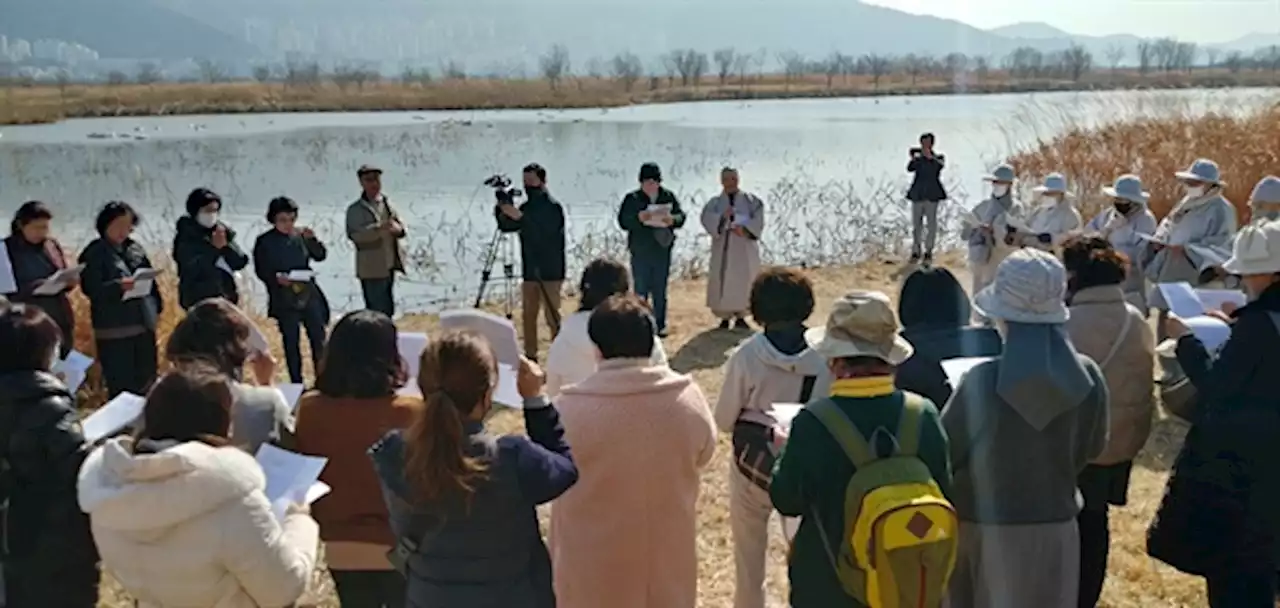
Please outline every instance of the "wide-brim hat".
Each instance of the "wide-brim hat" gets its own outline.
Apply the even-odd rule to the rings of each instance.
[[[383,173],[382,169],[374,165],[368,164],[363,164],[357,170],[357,177],[363,177],[369,174],[375,174],[380,175]]]
[[[1250,204],[1280,204],[1280,177],[1272,176],[1269,175],[1260,180],[1253,190],[1250,197]]]
[[[855,357],[869,357],[879,359],[893,366],[901,365],[915,353],[911,343],[899,335],[900,327],[888,297],[881,292],[867,291],[855,291],[847,294],[836,300],[829,315],[825,326],[807,330],[804,334],[806,341],[814,350],[828,359],[835,359]]]
[[[1148,204],[1150,197],[1150,193],[1144,190],[1140,177],[1134,175],[1129,174],[1118,177],[1113,186],[1107,186],[1102,188],[1102,192],[1108,197],[1121,199],[1143,205]]]
[[[1067,197],[1073,196],[1067,189],[1068,186],[1066,178],[1060,173],[1052,173],[1046,177],[1042,184],[1033,188],[1033,192],[1040,194],[1052,193],[1055,194],[1062,194]]]
[[[1055,256],[1037,249],[1025,248],[1012,253],[997,268],[995,280],[974,297],[974,308],[985,317],[1026,324],[1062,324],[1069,319],[1069,311],[1065,303],[1066,287],[1066,271],[1062,264]]]
[[[1221,179],[1220,169],[1217,163],[1208,159],[1196,159],[1187,170],[1176,172],[1175,175],[1178,179],[1202,182],[1220,186],[1226,184]]]
[[[1015,181],[1016,177],[1016,173],[1012,166],[1006,163],[1004,163],[994,168],[990,174],[986,175],[983,179],[990,182],[1006,182],[1011,183]]]
[[[1254,275],[1280,273],[1280,221],[1265,221],[1244,226],[1237,234],[1234,241],[1232,257],[1223,264],[1223,270],[1234,275]]]

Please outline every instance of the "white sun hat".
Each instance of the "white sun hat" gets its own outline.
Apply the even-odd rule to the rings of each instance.
[[[974,305],[980,314],[986,317],[1027,324],[1061,324],[1068,320],[1069,312],[1065,302],[1066,288],[1066,269],[1056,257],[1046,252],[1031,248],[1023,248],[1009,255],[997,268],[995,280],[975,296]]]
[[[1244,226],[1237,234],[1233,246],[1233,255],[1223,266],[1224,270],[1233,275],[1255,275],[1280,273],[1280,221],[1266,221]]]
[[[1032,190],[1038,194],[1063,194],[1066,196],[1072,196],[1067,189],[1067,178],[1061,173],[1055,172],[1046,176],[1042,185],[1036,187]]]
[[[1256,185],[1251,194],[1250,199],[1250,205],[1263,204],[1280,204],[1280,177],[1272,176],[1266,176]]]
[[[1006,182],[1011,183],[1015,181],[1016,173],[1012,166],[1007,163],[1002,163],[994,168],[990,174],[986,175],[983,179],[990,182]]]
[[[899,335],[900,327],[888,296],[877,291],[853,291],[836,300],[828,317],[825,327],[808,329],[804,337],[814,350],[828,359],[855,357],[872,357],[896,366],[910,358],[914,352],[912,345]]]
[[[1175,175],[1178,179],[1196,181],[1208,183],[1214,185],[1225,185],[1221,178],[1219,165],[1210,159],[1196,159],[1187,170],[1176,172]]]
[[[1147,204],[1150,198],[1150,193],[1144,190],[1141,178],[1136,175],[1130,174],[1126,174],[1117,178],[1113,186],[1103,187],[1102,192],[1108,197],[1121,199],[1143,205]]]

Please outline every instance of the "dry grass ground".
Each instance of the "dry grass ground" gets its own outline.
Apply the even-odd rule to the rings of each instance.
[[[1205,605],[1202,582],[1152,562],[1145,554],[1145,532],[1162,495],[1168,469],[1185,430],[1178,422],[1162,419],[1135,468],[1129,506],[1112,512],[1112,550],[1108,581],[1101,606],[1112,608],[1191,607]],[[741,332],[712,331],[714,320],[704,307],[705,281],[680,281],[672,284],[670,312],[671,337],[665,341],[675,369],[693,375],[713,404],[723,381],[721,368],[731,350],[749,334]],[[722,438],[713,463],[704,472],[699,508],[699,608],[725,608],[732,605],[734,579],[732,560],[733,547],[728,520],[729,506],[728,479],[731,447],[727,436]],[[896,298],[900,279],[899,267],[881,259],[855,265],[811,270],[819,305],[810,323],[821,323],[832,300],[848,289],[880,289]],[[779,534],[772,533],[769,563],[768,586],[771,607],[786,606],[787,592],[785,549]],[[132,607],[131,599],[108,577],[104,581],[102,606],[113,608]],[[326,575],[317,572],[315,591],[319,607],[338,608]],[[408,316],[399,323],[402,329],[431,332],[436,326],[436,317],[429,315]],[[490,425],[499,432],[521,432],[522,422],[514,413],[499,414]],[[956,271],[964,285],[969,283],[958,256],[948,256],[941,261]],[[171,326],[179,313],[167,314],[164,324]],[[269,335],[275,336],[269,321],[259,320]],[[77,342],[80,347],[89,348],[83,332]],[[565,303],[563,313],[573,311],[574,301]],[[280,345],[275,343],[276,356],[281,358]]]
[[[421,84],[385,81],[340,87],[332,82],[294,84],[246,82],[206,83],[15,85],[0,87],[0,124],[29,124],[84,117],[175,115],[281,112],[611,107],[635,104],[707,100],[963,93],[998,93],[1065,90],[1255,86],[1273,86],[1280,82],[1280,74],[1273,72],[1230,73],[1219,70],[1199,70],[1190,74],[1149,74],[1101,71],[1085,75],[1080,81],[1045,78],[1014,79],[996,70],[981,78],[971,74],[955,79],[897,74],[884,75],[877,84],[870,76],[828,77],[818,75],[786,77],[776,74],[727,79],[705,78],[695,86],[666,78],[644,77],[628,88],[617,80],[605,78],[566,78],[554,89],[542,80],[500,79],[439,80]]]

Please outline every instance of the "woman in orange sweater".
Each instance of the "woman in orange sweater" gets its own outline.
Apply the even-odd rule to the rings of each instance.
[[[395,542],[378,480],[366,451],[390,430],[408,427],[422,404],[420,398],[396,396],[408,377],[397,347],[397,330],[389,316],[365,309],[345,315],[334,328],[322,361],[314,389],[299,399],[296,427],[296,446],[301,453],[329,458],[321,478],[333,491],[313,505],[313,515],[319,524],[321,538],[326,544],[326,559],[342,605],[375,608],[399,608],[405,605],[405,581],[385,557]]]

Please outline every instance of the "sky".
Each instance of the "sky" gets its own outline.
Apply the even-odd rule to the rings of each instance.
[[[1229,41],[1254,32],[1280,33],[1280,0],[862,0],[869,4],[879,5],[919,14],[928,14],[957,20],[985,29],[1021,22],[1044,22],[1071,33],[1086,35],[1101,35],[1127,33],[1147,37],[1171,36],[1200,43]]]

